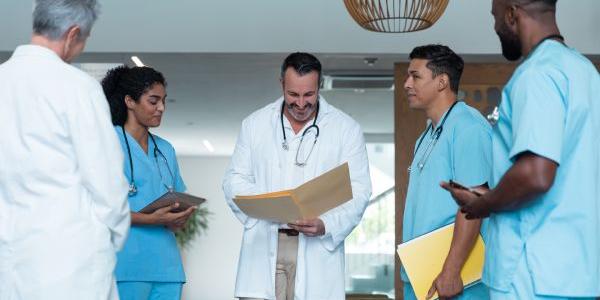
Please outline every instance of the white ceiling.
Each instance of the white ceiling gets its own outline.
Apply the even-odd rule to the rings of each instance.
[[[368,32],[358,27],[348,15],[341,0],[305,0],[301,1],[281,0],[182,0],[160,1],[136,0],[104,0],[102,14],[93,32],[85,53],[78,62],[114,62],[131,64],[129,57],[135,53],[146,63],[163,72],[168,82],[169,103],[163,125],[154,131],[170,140],[181,155],[230,155],[242,120],[248,114],[272,101],[280,95],[278,79],[279,65],[288,52],[301,50],[317,53],[326,73],[338,72],[391,74],[394,62],[406,60],[406,55],[414,46],[435,42],[448,44],[458,52],[465,55],[467,61],[501,61],[499,44],[493,31],[489,0],[453,0],[439,22],[428,31],[406,34],[385,34]],[[362,94],[349,91],[323,93],[327,100],[356,118],[362,125],[369,140],[391,140],[393,131],[393,91],[366,92]],[[600,22],[594,17],[600,14],[600,0],[563,1],[559,2],[559,23],[568,43],[585,53],[596,55],[600,53],[600,39],[597,32]],[[11,28],[3,31],[0,41],[0,62],[6,60],[16,45],[26,43],[30,34],[31,2],[20,0],[1,0],[0,5],[0,28]],[[372,68],[363,63],[363,58],[376,56],[379,60]],[[201,143],[205,138],[215,146],[215,153],[209,153]]]

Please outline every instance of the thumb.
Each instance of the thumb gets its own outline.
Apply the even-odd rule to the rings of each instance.
[[[180,206],[178,202],[172,204],[161,208],[156,211],[163,214],[169,212],[174,209]]]
[[[436,292],[437,291],[435,285],[435,281],[430,288],[426,297],[426,299],[431,299],[434,295]]]

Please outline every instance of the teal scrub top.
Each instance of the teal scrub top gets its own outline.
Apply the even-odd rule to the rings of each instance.
[[[520,258],[524,254],[536,293],[542,295],[579,297],[600,295],[600,142],[600,76],[590,61],[574,50],[556,41],[546,39],[519,66],[503,90],[498,122],[493,131],[493,165],[492,186],[497,185],[503,175],[513,164],[520,153],[529,152],[550,159],[558,164],[555,180],[549,191],[526,203],[516,210],[492,214],[489,221],[488,237],[483,281],[494,289],[508,291]]]
[[[118,281],[186,282],[179,250],[176,241],[174,233],[161,225],[132,225],[127,239],[123,249],[117,253],[117,262],[115,273]],[[137,195],[127,197],[132,212],[138,211],[168,191],[167,187],[173,187],[175,191],[182,192],[186,190],[185,184],[181,178],[174,149],[169,142],[153,134],[158,148],[165,155],[165,159],[157,152],[157,158],[153,157],[155,145],[148,136],[148,153],[145,153],[141,147],[133,137],[126,132],[133,162],[135,182],[137,189]],[[114,128],[120,141],[124,155],[124,171],[128,181],[131,181],[131,174],[127,148],[120,125]]]
[[[491,174],[491,128],[489,124],[480,112],[460,100],[450,112],[446,112],[439,122],[448,114],[438,141],[433,147],[429,156],[425,161],[423,158],[432,140],[435,129],[424,132],[415,145],[415,153],[410,169],[409,183],[405,206],[403,225],[403,241],[408,241],[419,236],[454,222],[459,208],[450,193],[440,187],[440,182],[452,179],[467,186],[476,186],[489,182]],[[408,282],[408,278],[402,267],[401,276],[403,281]],[[418,149],[416,144],[426,134]],[[421,171],[418,166],[420,162],[425,162]]]

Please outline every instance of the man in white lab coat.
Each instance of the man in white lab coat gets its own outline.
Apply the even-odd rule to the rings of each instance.
[[[98,12],[96,0],[36,0],[33,16],[33,33],[31,44],[18,47],[8,61],[0,65],[0,97],[2,104],[0,111],[0,131],[4,135],[0,147],[0,300],[29,299],[117,299],[113,274],[115,263],[115,251],[122,246],[129,228],[129,209],[126,198],[127,184],[122,171],[123,159],[118,141],[111,123],[108,105],[99,83],[67,63],[82,52]]]
[[[362,131],[358,123],[350,117],[326,102],[319,94],[319,85],[321,77],[321,64],[313,55],[306,53],[293,53],[286,58],[281,69],[281,84],[284,96],[252,114],[243,121],[231,163],[225,175],[223,186],[227,203],[244,227],[235,292],[235,297],[242,299],[297,299],[328,300],[345,299],[344,270],[344,240],[359,222],[368,203],[371,192],[367,154]],[[256,194],[293,188],[345,162],[349,163],[353,199],[346,203],[325,213],[318,218],[283,224],[248,217],[233,203],[232,198],[236,195]]]

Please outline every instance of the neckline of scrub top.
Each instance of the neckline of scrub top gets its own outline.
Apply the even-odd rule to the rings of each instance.
[[[440,118],[440,120],[436,126],[432,126],[432,129],[430,134],[432,134],[437,130],[440,125],[442,125],[442,122],[446,116],[446,115],[451,111],[449,110],[453,108],[452,103]],[[465,105],[464,101],[460,100],[457,99],[456,101],[457,103],[453,106]],[[433,125],[433,122],[429,119],[431,125]],[[448,117],[450,117],[449,115]]]
[[[125,129],[124,131],[126,135],[128,140],[129,144],[134,144],[137,149],[135,150],[139,151],[145,155],[148,159],[153,158],[153,153],[155,146],[150,136],[151,133],[148,131],[147,141],[148,145],[148,151],[146,152],[141,146],[135,138]],[[154,136],[155,139],[157,139],[157,136]],[[120,130],[122,134],[123,131],[124,130]]]

